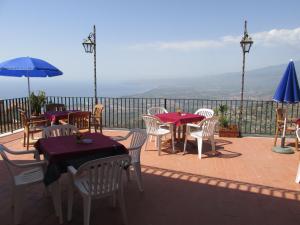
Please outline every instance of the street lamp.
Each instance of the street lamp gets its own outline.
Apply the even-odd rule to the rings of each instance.
[[[96,28],[94,24],[93,28],[93,32],[91,32],[87,38],[87,39],[84,40],[82,44],[86,53],[94,53],[94,92],[95,104],[99,103],[98,102],[97,95],[97,83],[96,66]]]
[[[241,96],[240,107],[239,118],[239,122],[238,126],[239,126],[240,135],[241,137],[242,122],[243,104],[244,86],[245,65],[245,55],[247,52],[248,54],[253,43],[252,38],[248,35],[247,28],[247,21],[245,21],[244,28],[244,36],[243,36],[241,41],[240,42],[241,48],[242,46],[243,56],[243,60],[242,75],[242,79]]]

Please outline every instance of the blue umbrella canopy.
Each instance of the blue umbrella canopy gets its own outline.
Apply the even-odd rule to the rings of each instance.
[[[293,60],[292,62],[291,60],[279,84],[273,97],[273,100],[277,102],[284,103],[290,103],[288,104],[298,103],[300,100],[300,91],[296,72],[294,64]]]
[[[294,64],[295,63],[291,60],[287,67],[287,68],[279,84],[273,97],[273,100],[277,102],[291,104],[298,103],[300,100],[300,91],[296,72]],[[288,111],[288,107],[284,116],[285,117],[284,122],[284,126],[281,141],[281,149],[285,149],[284,148],[285,137],[286,129],[287,117]],[[278,151],[282,153],[283,152],[281,151],[282,150]],[[290,153],[290,150],[286,152]],[[284,152],[287,150],[282,151]]]
[[[0,64],[0,76],[6,76],[23,77],[21,76],[30,77],[49,77],[61,75],[63,74],[61,71],[49,63],[43,60],[35,58],[27,57],[21,57],[9,60],[8,60]]]
[[[30,97],[30,83],[29,78],[32,77],[49,77],[61,75],[63,74],[60,70],[49,63],[43,60],[35,58],[27,57],[21,57],[9,60],[8,60],[4,62],[0,63],[0,76],[23,77],[21,76],[27,77],[28,85],[28,97]],[[28,101],[29,105],[29,114],[31,114],[31,110],[30,101]]]

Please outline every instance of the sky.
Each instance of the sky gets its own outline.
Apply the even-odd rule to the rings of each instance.
[[[243,34],[244,19],[248,21],[248,31],[254,42],[253,46],[246,60],[246,70],[254,69],[277,64],[288,63],[290,59],[300,60],[300,0],[291,0],[239,1],[228,0],[224,1],[212,0],[208,1],[194,0],[140,0],[80,1],[68,0],[34,1],[0,0],[0,22],[1,26],[0,45],[0,61],[21,56],[29,56],[44,59],[51,63],[64,72],[63,76],[56,78],[59,82],[74,81],[93,81],[93,55],[85,53],[81,43],[92,30],[92,26],[96,24],[97,34],[97,76],[100,81],[131,80],[139,79],[149,83],[151,79],[170,77],[201,76],[206,75],[241,71],[242,53],[239,42]],[[0,82],[11,78],[0,77]]]

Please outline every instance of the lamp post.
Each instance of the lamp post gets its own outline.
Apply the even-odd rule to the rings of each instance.
[[[98,102],[97,95],[97,82],[96,65],[96,28],[94,24],[93,28],[93,32],[91,32],[87,38],[87,39],[84,40],[82,44],[84,48],[86,53],[94,53],[94,92],[95,104],[99,103]]]
[[[244,26],[244,36],[243,36],[241,41],[240,42],[241,48],[242,46],[243,55],[243,59],[242,74],[242,78],[241,95],[240,107],[239,118],[239,124],[238,124],[240,135],[241,137],[242,126],[242,122],[243,106],[244,84],[245,66],[245,56],[247,52],[248,54],[253,43],[252,38],[248,35],[247,28],[247,21],[245,21]]]

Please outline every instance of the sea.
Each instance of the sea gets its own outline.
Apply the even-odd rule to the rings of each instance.
[[[47,96],[79,97],[90,97],[94,96],[94,85],[93,81],[83,81],[73,80],[73,81],[61,79],[53,78],[30,78],[30,85],[31,91],[37,92],[40,91],[45,91]],[[156,87],[148,82],[125,81],[121,81],[117,80],[109,81],[108,80],[104,81],[98,80],[97,88],[97,92],[98,97],[123,97],[143,93],[152,89]],[[27,78],[21,77],[23,78],[10,78],[0,79],[0,99],[6,99],[22,97],[28,97]]]

